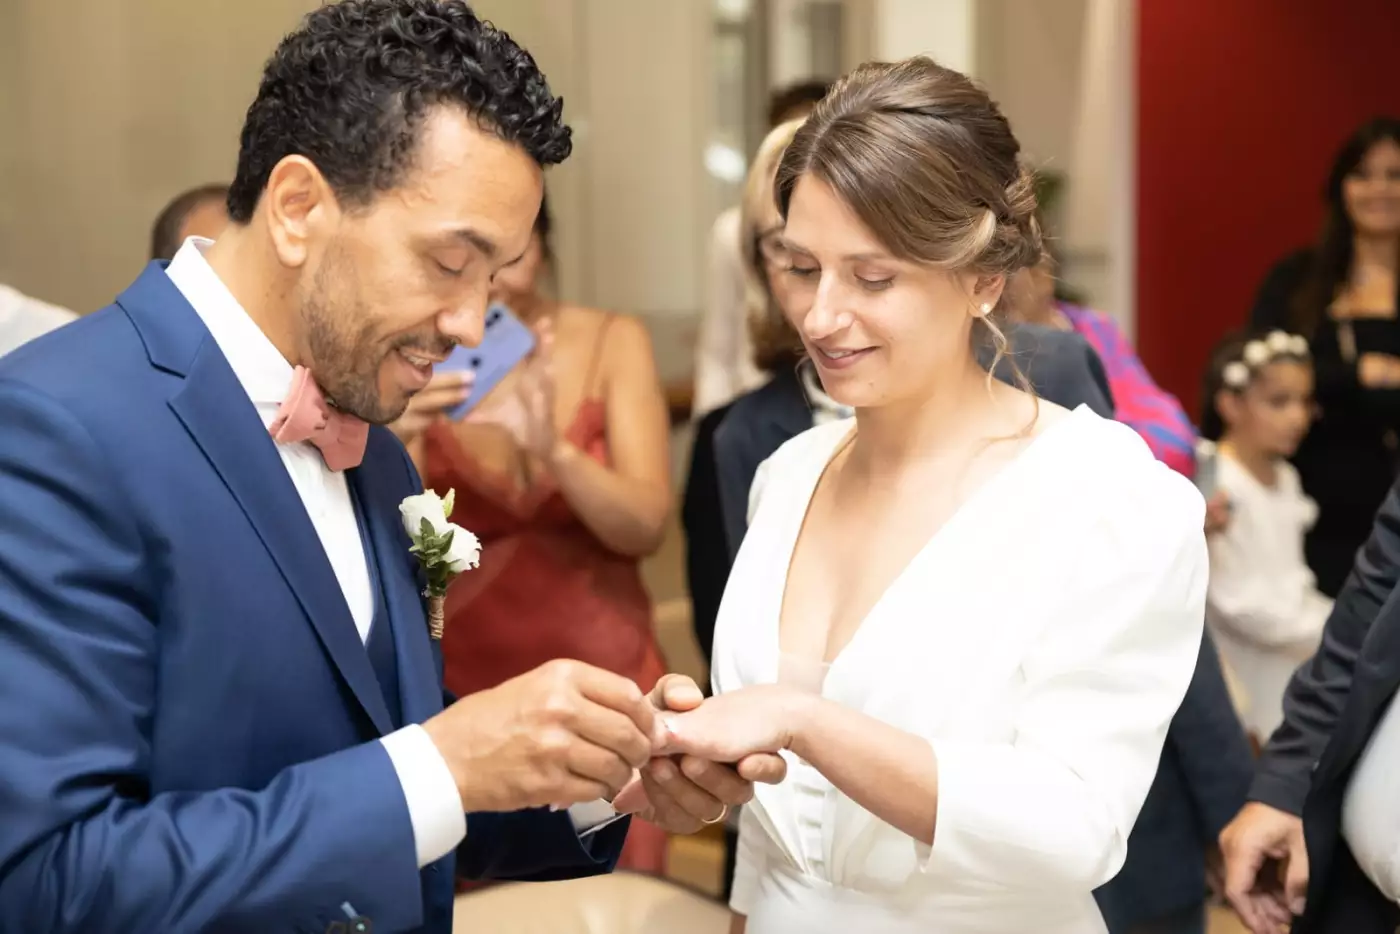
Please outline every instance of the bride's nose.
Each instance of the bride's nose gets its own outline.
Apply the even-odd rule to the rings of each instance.
[[[802,328],[805,336],[812,341],[821,341],[850,327],[854,320],[854,315],[846,303],[839,281],[833,276],[823,276],[814,294],[812,303],[803,319]]]

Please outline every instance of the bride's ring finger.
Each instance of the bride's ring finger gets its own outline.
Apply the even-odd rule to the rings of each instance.
[[[648,777],[657,784],[677,810],[682,812],[698,824],[714,816],[723,803],[683,774],[674,762],[664,759],[654,761],[645,771]],[[653,803],[659,803],[653,797]]]

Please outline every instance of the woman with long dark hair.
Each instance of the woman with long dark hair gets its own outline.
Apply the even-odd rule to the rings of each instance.
[[[1327,215],[1316,247],[1287,257],[1271,271],[1260,288],[1250,321],[1257,331],[1282,329],[1308,337],[1313,352],[1319,417],[1294,458],[1305,492],[1317,502],[1320,516],[1305,543],[1306,558],[1324,594],[1335,596],[1350,570],[1357,550],[1369,534],[1374,514],[1395,476],[1400,425],[1400,277],[1400,120],[1384,116],[1365,123],[1343,145],[1333,165],[1326,187]]]

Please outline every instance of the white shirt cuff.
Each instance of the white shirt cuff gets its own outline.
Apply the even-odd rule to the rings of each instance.
[[[397,774],[406,801],[414,837],[418,868],[426,867],[454,850],[466,835],[466,819],[455,780],[440,752],[421,726],[413,724],[387,735],[380,740]]]
[[[601,799],[573,805],[567,809],[574,828],[580,837],[591,835],[624,816],[618,813],[608,801]]]

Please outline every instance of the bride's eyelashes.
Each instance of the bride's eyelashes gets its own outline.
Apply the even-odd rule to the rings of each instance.
[[[895,277],[891,276],[877,279],[873,279],[855,275],[853,279],[863,288],[872,292],[884,291],[893,285]],[[784,269],[787,273],[800,280],[810,280],[817,277],[821,268],[813,266],[807,267],[790,264]]]

